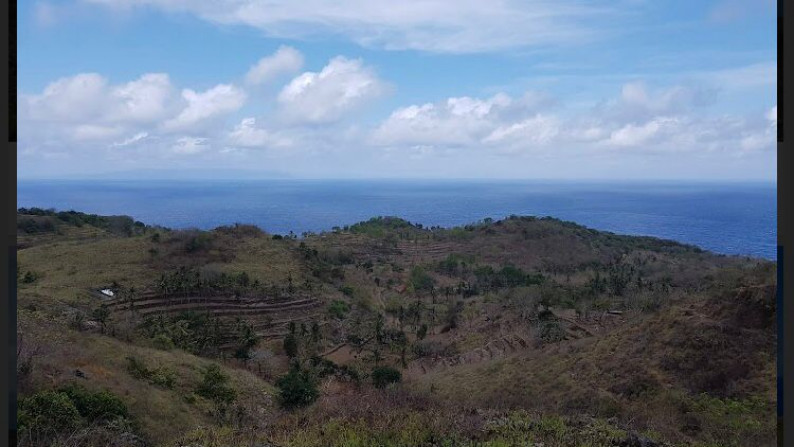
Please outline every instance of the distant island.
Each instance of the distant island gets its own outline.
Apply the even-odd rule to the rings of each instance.
[[[250,224],[224,225],[209,231],[152,226],[128,216],[110,216],[22,207],[17,211],[18,422],[20,445],[211,446],[502,446],[525,445],[564,446],[747,446],[772,445],[776,437],[776,264],[767,260],[715,254],[691,245],[650,237],[616,235],[549,217],[513,216],[449,228],[427,227],[396,217],[380,217],[319,233],[271,234]]]

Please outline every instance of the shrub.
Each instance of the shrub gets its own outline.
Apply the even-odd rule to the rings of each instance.
[[[39,277],[40,276],[36,273],[31,271],[28,271],[22,276],[21,281],[24,284],[30,284],[36,281]]]
[[[76,429],[82,423],[79,411],[74,404],[66,394],[55,391],[43,391],[21,400],[18,405],[18,427],[21,432],[32,431],[64,431]]]
[[[212,245],[212,238],[210,234],[202,232],[189,236],[186,242],[184,248],[187,253],[194,253],[208,250]]]
[[[282,407],[289,409],[308,406],[318,399],[319,393],[316,383],[314,379],[307,370],[302,370],[296,367],[290,370],[289,373],[283,376],[276,381],[276,385],[279,389],[279,396]]]
[[[557,320],[543,320],[538,325],[538,338],[543,341],[551,343],[563,340],[565,336],[565,332]]]
[[[422,340],[426,337],[428,330],[428,325],[423,323],[417,331],[417,338],[418,340]]]
[[[295,333],[291,332],[285,337],[283,342],[283,346],[285,353],[289,358],[293,358],[297,357],[299,348],[297,337]]]
[[[121,399],[108,391],[92,392],[81,386],[72,384],[61,388],[59,391],[65,394],[71,400],[81,416],[90,421],[114,419],[120,417],[126,418],[129,415],[126,406]]]
[[[434,279],[421,267],[415,266],[411,271],[409,280],[415,291],[429,291],[434,287],[435,283]]]
[[[229,377],[220,368],[217,364],[211,364],[202,371],[202,382],[197,386],[196,391],[197,394],[212,401],[217,405],[221,406],[232,403],[236,398],[236,392],[232,387],[228,385]]]
[[[174,372],[166,368],[157,368],[151,372],[151,375],[149,379],[149,382],[154,385],[159,386],[170,389],[174,387],[176,381],[176,377]]]
[[[153,369],[149,369],[144,362],[137,358],[130,355],[127,359],[127,371],[135,378],[141,380],[145,380],[153,385],[169,388],[173,388],[176,380],[175,374],[169,369],[161,367]]]
[[[18,218],[17,223],[17,229],[22,232],[32,234],[55,231],[55,227],[52,221],[48,218],[32,218],[28,217],[26,218]]]
[[[394,368],[385,366],[383,367],[377,367],[373,370],[371,375],[373,383],[377,388],[384,388],[388,385],[392,383],[397,383],[401,381],[402,377],[400,371]]]
[[[328,311],[331,316],[335,318],[340,320],[345,318],[347,313],[350,309],[349,305],[345,301],[335,300],[330,304]]]
[[[129,374],[133,377],[137,379],[148,379],[150,375],[150,371],[148,369],[142,361],[136,357],[132,356],[126,357],[127,363],[127,370]]]
[[[155,347],[159,349],[165,350],[169,350],[174,349],[175,345],[171,338],[166,335],[161,333],[153,337],[152,342]]]
[[[21,400],[18,405],[18,424],[21,431],[33,431],[52,434],[69,432],[87,423],[127,418],[129,414],[126,406],[121,399],[108,391],[92,392],[81,386],[72,384],[55,390],[43,391]]]
[[[266,234],[258,227],[254,225],[247,224],[235,223],[234,225],[228,226],[221,226],[212,231],[219,233],[237,237],[259,237]]]

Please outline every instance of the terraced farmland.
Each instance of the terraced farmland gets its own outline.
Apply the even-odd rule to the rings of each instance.
[[[239,319],[246,321],[254,327],[257,336],[266,339],[278,337],[285,335],[290,322],[300,323],[317,319],[322,302],[315,298],[304,296],[289,297],[243,296],[232,294],[201,294],[188,292],[169,294],[161,294],[154,292],[145,292],[130,298],[115,298],[103,301],[106,307],[117,313],[131,312],[142,317],[177,314],[187,312],[205,313],[218,318],[227,323],[231,323]]]

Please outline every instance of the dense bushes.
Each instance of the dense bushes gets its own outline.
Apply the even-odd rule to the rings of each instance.
[[[198,295],[207,294],[215,294],[219,292],[231,292],[239,294],[261,291],[263,285],[256,279],[252,279],[247,272],[232,273],[220,272],[209,269],[200,270],[181,267],[173,271],[163,273],[154,285],[158,292],[164,295],[193,293]]]
[[[444,344],[435,340],[419,340],[412,344],[412,350],[415,356],[420,358],[423,357],[443,357],[455,355],[459,352],[454,344]]]
[[[237,393],[229,384],[229,376],[224,373],[217,364],[211,364],[202,370],[202,380],[196,388],[196,394],[206,398],[216,404],[216,406],[223,408],[227,405],[232,403],[236,398]]]
[[[552,343],[562,341],[566,335],[565,331],[556,319],[546,319],[538,322],[537,327],[537,338],[543,342]]]
[[[78,385],[67,385],[59,390],[68,397],[74,405],[81,417],[85,418],[87,421],[108,420],[120,417],[124,418],[128,416],[128,411],[125,404],[118,397],[106,390],[95,392],[90,391],[83,387]]]
[[[334,300],[329,306],[328,311],[330,315],[334,318],[341,320],[345,318],[350,309],[350,307],[346,302],[338,300]]]
[[[309,359],[310,364],[318,378],[322,378],[332,376],[340,380],[349,381],[360,383],[361,376],[357,369],[348,365],[338,365],[332,361],[319,356],[314,356]]]
[[[188,234],[184,243],[184,248],[187,253],[194,253],[202,251],[207,251],[212,247],[213,239],[211,234],[203,232],[197,232]]]
[[[17,220],[17,230],[27,234],[32,234],[54,232],[56,229],[55,225],[51,219],[47,218],[19,217]]]
[[[430,291],[435,285],[435,281],[422,267],[416,266],[412,268],[409,279],[409,282],[415,291],[419,292],[422,291]]]
[[[437,272],[450,276],[458,275],[467,271],[467,265],[471,265],[474,261],[471,256],[464,256],[456,254],[450,254],[443,260],[438,262],[435,268]]]
[[[18,404],[18,428],[23,435],[34,433],[37,439],[52,437],[62,433],[68,433],[85,425],[109,421],[121,418],[125,419],[129,417],[128,409],[121,399],[108,391],[95,392],[78,385],[71,384],[55,390],[42,391],[20,400]]]
[[[140,331],[151,340],[153,345],[161,349],[176,347],[197,355],[211,356],[220,354],[222,346],[231,346],[235,352],[235,356],[239,358],[247,358],[249,351],[259,339],[250,324],[242,320],[238,321],[233,324],[224,323],[220,318],[214,317],[206,313],[189,311],[170,316],[166,315],[159,315],[155,317],[147,317],[139,327]]]
[[[495,270],[489,266],[478,267],[474,272],[476,279],[476,287],[486,290],[493,289],[509,288],[521,286],[539,285],[543,283],[544,279],[543,275],[539,273],[535,274],[530,274],[512,265],[506,265],[499,270]]]
[[[74,211],[65,211],[57,212],[51,208],[46,210],[39,208],[18,208],[18,215],[39,216],[45,216],[54,217],[67,224],[79,227],[86,225],[90,225],[98,228],[105,229],[113,233],[128,236],[145,232],[146,225],[128,216],[102,216]],[[29,217],[23,224],[23,230],[28,229],[36,231],[38,225],[52,225],[52,221],[48,224],[38,221],[39,223],[31,223]],[[20,224],[18,221],[18,229]]]
[[[412,229],[415,227],[412,223],[400,218],[394,217],[375,217],[366,221],[360,222],[350,226],[348,229],[351,233],[358,234],[364,234],[375,237],[381,237],[395,230],[407,230]],[[419,229],[421,226],[417,226]]]
[[[402,377],[400,371],[394,368],[386,366],[378,367],[373,369],[371,376],[374,386],[378,388],[383,388],[392,383],[397,383],[401,381]]]
[[[36,430],[37,431],[50,431],[55,432],[72,430],[78,427],[82,421],[79,412],[69,397],[65,393],[54,391],[42,391],[19,401],[17,417],[18,427],[21,432]]]
[[[287,374],[276,381],[276,385],[279,389],[279,397],[281,406],[288,409],[303,407],[310,405],[319,397],[316,381],[309,371],[298,367],[293,367]]]
[[[236,237],[248,237],[253,238],[266,235],[260,228],[254,225],[236,223],[231,226],[220,226],[215,228],[214,232]]]
[[[152,369],[148,368],[144,362],[136,357],[132,356],[126,357],[127,363],[127,370],[130,375],[137,379],[146,381],[153,385],[171,389],[174,387],[176,380],[176,376],[173,371],[163,367],[154,368]]]

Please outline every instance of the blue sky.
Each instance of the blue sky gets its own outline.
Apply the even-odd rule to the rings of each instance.
[[[776,176],[776,9],[770,0],[652,1],[383,1],[177,0],[65,0],[21,2],[18,21],[19,178],[89,177],[98,173],[179,172],[205,176],[212,170],[305,178],[415,177],[434,178],[541,178],[773,180]]]

